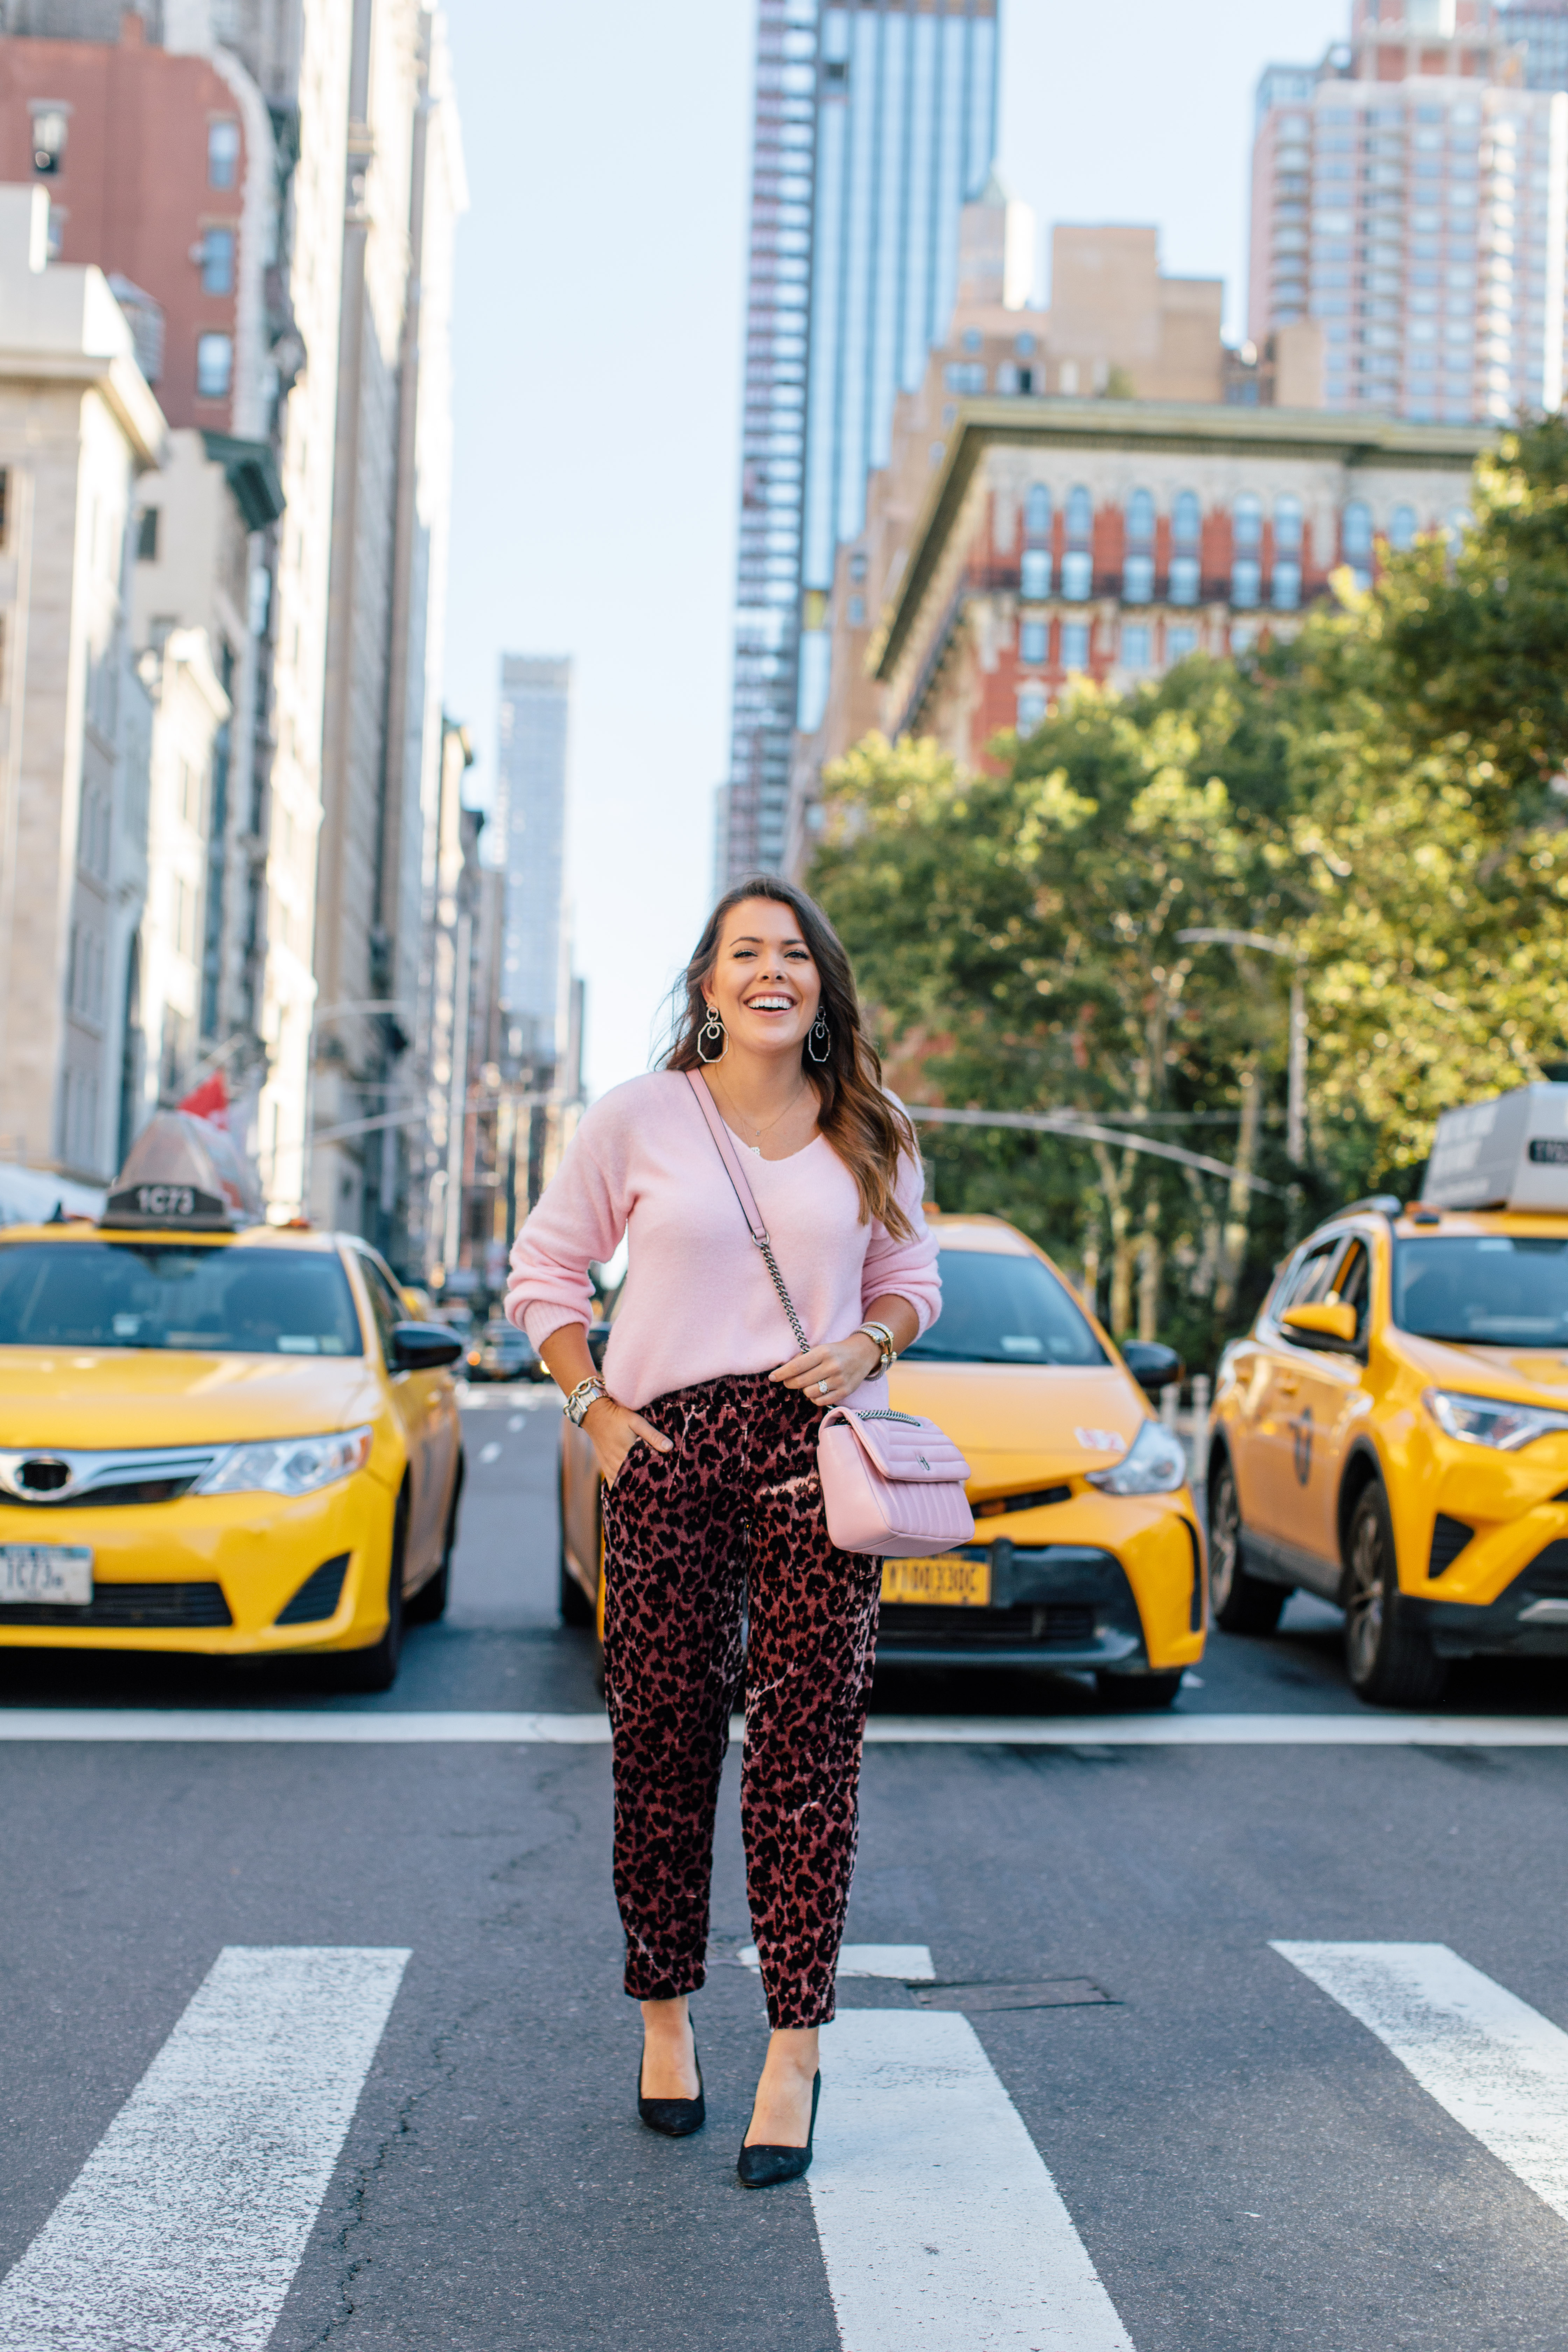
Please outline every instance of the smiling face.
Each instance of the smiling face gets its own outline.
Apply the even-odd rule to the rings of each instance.
[[[818,970],[789,906],[775,901],[752,898],[735,905],[725,919],[714,964],[703,985],[704,1001],[720,1014],[732,1044],[759,1054],[799,1052],[816,1015],[822,990]]]

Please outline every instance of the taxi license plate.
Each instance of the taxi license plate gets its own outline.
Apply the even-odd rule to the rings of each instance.
[[[928,1559],[885,1559],[881,1573],[881,1600],[884,1604],[915,1603],[928,1605],[984,1608],[990,1606],[991,1571],[989,1557],[977,1559],[951,1555]]]
[[[89,1547],[17,1544],[0,1545],[0,1606],[25,1603],[45,1603],[67,1606],[89,1606],[93,1597],[93,1552]]]

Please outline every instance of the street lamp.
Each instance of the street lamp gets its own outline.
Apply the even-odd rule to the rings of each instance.
[[[1288,1058],[1287,1156],[1293,1167],[1304,1166],[1308,1039],[1304,991],[1304,968],[1301,951],[1290,941],[1241,929],[1197,928],[1178,931],[1175,936],[1180,944],[1217,944],[1250,949],[1287,959],[1292,964]]]

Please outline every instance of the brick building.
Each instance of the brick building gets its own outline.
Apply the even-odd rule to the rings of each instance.
[[[1341,563],[1371,578],[1379,538],[1405,547],[1421,531],[1459,525],[1479,432],[1259,407],[1068,400],[1013,401],[991,397],[961,402],[917,511],[900,510],[893,480],[873,496],[863,543],[843,558],[844,634],[851,637],[857,559],[865,566],[858,593],[879,616],[861,660],[835,663],[846,684],[804,755],[814,773],[870,730],[935,736],[964,764],[981,765],[994,735],[1037,725],[1064,683],[1075,674],[1121,688],[1139,685],[1195,651],[1220,656],[1293,627]]]

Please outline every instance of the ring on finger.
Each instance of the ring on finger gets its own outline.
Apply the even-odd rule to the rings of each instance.
[[[817,1384],[819,1393],[825,1396],[828,1393],[829,1386],[829,1381],[825,1378],[820,1380]]]

